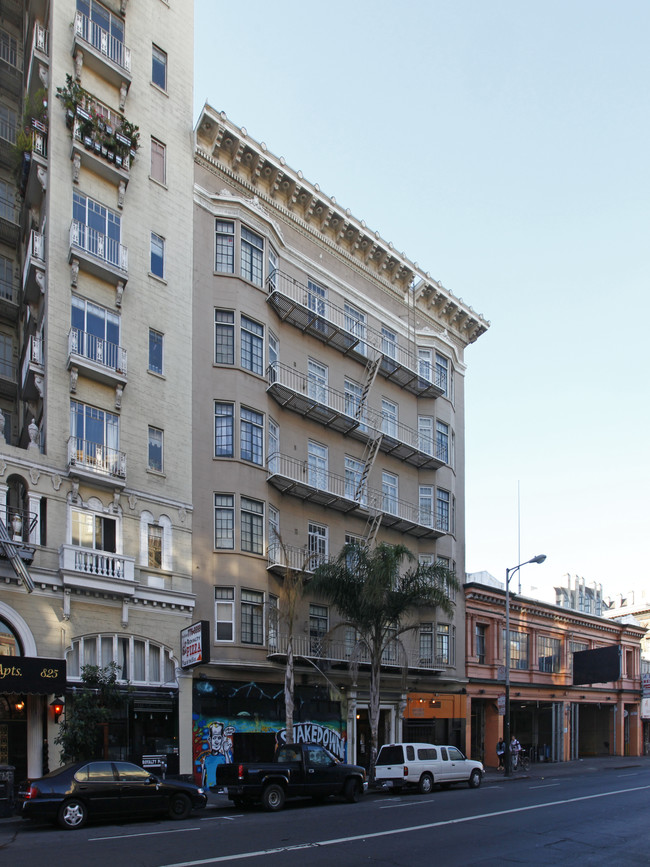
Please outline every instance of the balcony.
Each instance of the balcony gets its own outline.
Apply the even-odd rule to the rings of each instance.
[[[21,385],[23,399],[29,401],[36,401],[42,397],[44,372],[43,345],[42,335],[31,335],[27,343],[22,365]]]
[[[36,93],[44,87],[48,78],[49,64],[49,31],[37,20],[34,25],[29,62],[26,79],[27,96],[30,100]]]
[[[411,502],[397,498],[378,490],[369,489],[367,493],[368,508],[371,514],[380,516],[381,526],[395,531],[412,535],[418,538],[440,538],[448,533],[448,526],[444,520],[435,515],[429,510],[423,509]]]
[[[285,545],[275,542],[268,545],[267,570],[284,578],[287,571],[301,572],[311,576],[317,566],[330,559],[315,553],[310,553],[307,547]]]
[[[76,260],[82,269],[116,286],[120,283],[125,284],[128,279],[128,252],[127,248],[114,239],[77,220],[73,220],[70,229],[70,241],[69,260],[73,265]]]
[[[419,397],[435,398],[445,393],[441,384],[433,381],[420,370],[417,357],[397,343],[388,341],[383,333],[352,317],[345,309],[334,304],[330,300],[315,294],[310,288],[282,272],[274,271],[267,280],[267,301],[282,321],[286,321],[300,330],[365,365],[369,360],[378,359],[380,375],[407,391]]]
[[[17,552],[21,559],[28,564],[32,562],[35,553],[31,546],[34,542],[34,537],[38,522],[38,515],[25,509],[8,506],[0,507],[0,519],[4,524],[10,539],[16,546]],[[0,556],[6,556],[5,548],[0,545]]]
[[[25,253],[22,281],[23,287],[23,295],[25,302],[29,304],[33,303],[38,304],[45,291],[45,239],[42,233],[32,230],[29,239]]]
[[[279,405],[328,428],[353,437],[367,443],[381,436],[379,447],[381,451],[419,469],[436,469],[447,463],[448,449],[436,445],[432,439],[401,423],[387,418],[380,412],[359,404],[353,405],[348,395],[309,379],[308,375],[275,361],[267,370],[268,392]]]
[[[98,484],[110,487],[124,487],[126,483],[126,455],[122,452],[108,447],[101,443],[89,441],[73,436],[68,439],[67,449],[68,453],[68,470],[70,474]]]
[[[45,193],[47,185],[48,127],[37,119],[33,118],[26,133],[28,137],[28,148],[23,155],[23,161],[21,170],[20,185],[26,208],[39,207]]]
[[[0,196],[0,241],[14,248],[18,246],[20,238],[19,213],[19,209],[16,204],[12,193],[9,198],[4,196]]]
[[[370,655],[366,646],[353,640],[336,639],[323,635],[303,635],[293,635],[293,653],[297,663],[302,659],[310,660],[320,669],[345,669],[355,664],[363,667],[370,665]],[[382,657],[382,668],[402,670],[405,666],[409,669],[416,669],[439,674],[449,667],[448,663],[438,660],[433,657],[421,657],[419,651],[405,649],[401,644],[395,643],[386,648]],[[285,660],[289,638],[286,634],[281,633],[269,638],[268,657],[277,660]]]
[[[131,50],[120,40],[91,20],[85,15],[78,11],[75,13],[73,55],[79,50],[83,53],[83,62],[118,88],[124,87],[127,91],[132,80],[131,71]]]
[[[63,544],[59,550],[59,567],[62,575],[64,587],[114,594],[121,596],[132,595],[135,589],[135,559],[109,552]]]
[[[133,134],[127,135],[134,128],[120,115],[92,100],[86,99],[83,106],[78,104],[75,110],[67,109],[66,121],[72,135],[72,146],[71,159],[78,157],[79,165],[83,165],[116,185],[123,184],[125,188],[129,181],[131,164],[136,152],[134,145]]]
[[[125,386],[127,382],[127,350],[117,345],[90,333],[73,327],[69,332],[67,369],[73,366],[79,369],[85,375],[94,380],[113,387],[117,385]]]

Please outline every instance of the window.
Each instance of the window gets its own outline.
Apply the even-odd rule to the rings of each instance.
[[[120,254],[121,220],[120,215],[78,192],[73,191],[73,242],[87,252],[108,263],[117,267],[122,267]]]
[[[176,683],[175,668],[168,649],[152,641],[141,641],[130,636],[110,634],[96,634],[81,637],[72,641],[72,647],[67,653],[67,676],[73,680],[81,680],[81,667],[86,664],[107,665],[111,662],[116,662],[118,666],[118,678],[123,681],[134,681],[139,680],[158,685]]]
[[[434,665],[433,640],[433,623],[421,623],[419,629],[419,637],[420,659],[421,664],[426,665]]]
[[[269,374],[269,383],[275,382],[276,376],[276,368],[279,361],[279,342],[277,336],[272,332],[268,332],[268,350]]]
[[[268,248],[268,287],[269,291],[274,291],[277,287],[277,282],[278,256],[275,250],[269,245]]]
[[[345,456],[344,468],[345,476],[345,497],[362,505],[366,505],[367,501],[367,486],[363,480],[364,463],[360,460],[349,456]]]
[[[309,625],[310,647],[310,653],[318,657],[323,656],[323,643],[329,627],[328,612],[328,607],[318,604],[310,603],[309,608]]]
[[[436,631],[436,663],[448,665],[451,664],[450,631],[450,626],[446,624],[438,624]]]
[[[382,471],[382,507],[383,511],[392,514],[397,514],[398,502],[398,477],[390,472]]]
[[[114,370],[124,370],[123,352],[120,347],[120,317],[111,311],[73,295],[71,310],[71,350],[75,353],[104,365]]]
[[[165,242],[163,238],[152,232],[151,235],[151,239],[150,270],[153,275],[164,279],[164,250]]]
[[[449,425],[438,420],[436,423],[436,456],[438,459],[447,463],[449,462]]]
[[[242,315],[241,320],[241,366],[245,369],[259,375],[263,375],[264,355],[264,327],[260,324]]]
[[[555,638],[545,635],[538,635],[537,642],[537,650],[539,670],[540,672],[556,673],[560,671],[561,663],[561,642],[559,638]]]
[[[17,117],[16,112],[1,104],[0,105],[0,138],[14,145],[16,141]]]
[[[241,499],[241,550],[247,552],[258,554],[264,554],[264,503],[242,496]]]
[[[327,404],[328,367],[312,359],[308,359],[308,397],[322,404]]]
[[[152,179],[164,184],[166,183],[166,145],[152,137],[151,140],[151,166],[150,173]]]
[[[234,546],[234,496],[225,494],[215,494],[215,549],[227,549],[232,550]]]
[[[325,491],[328,490],[328,450],[326,446],[310,441],[308,444],[308,484],[312,487]]]
[[[310,556],[309,565],[309,569],[313,570],[319,565],[326,562],[328,557],[328,527],[310,521],[308,525],[308,552]]]
[[[426,416],[418,416],[418,449],[426,454],[433,455],[433,418]]]
[[[15,192],[11,185],[0,179],[0,217],[10,222],[16,222],[15,199]],[[5,262],[10,263],[8,259]]]
[[[114,553],[116,552],[116,519],[90,512],[73,509],[71,513],[71,544],[75,546]]]
[[[584,651],[589,649],[588,643],[579,641],[569,641],[569,661],[570,673],[573,673],[573,657],[574,653]]]
[[[510,630],[510,669],[528,669],[528,634],[521,632]],[[503,630],[503,639],[505,647],[505,631]]]
[[[419,521],[421,525],[428,527],[433,527],[433,486],[427,485],[419,485]]]
[[[268,615],[268,647],[270,651],[277,651],[278,647],[279,601],[277,596],[269,594]]]
[[[361,421],[360,430],[364,431],[367,430],[365,407],[362,402],[363,396],[363,389],[362,385],[354,381],[346,379],[344,383],[345,409],[345,413],[351,417]]]
[[[234,457],[234,405],[230,403],[215,402],[214,406],[215,410],[215,457]]]
[[[233,641],[234,637],[234,587],[215,587],[215,641]]]
[[[264,463],[263,447],[264,439],[264,418],[262,414],[246,408],[241,408],[240,429],[240,441],[241,459],[260,465]]]
[[[159,429],[150,426],[148,429],[148,469],[157,472],[163,473],[163,431]]]
[[[149,568],[162,569],[162,550],[163,530],[161,526],[154,524],[149,524],[147,530],[148,530],[147,539],[148,545],[147,549],[148,553],[148,557],[147,564]]]
[[[279,439],[279,425],[274,421],[269,418],[268,427],[268,467],[269,473],[276,473],[279,461],[279,452],[280,448]]]
[[[269,504],[268,509],[269,544],[269,549],[273,548],[275,550],[279,548],[280,533],[280,514],[277,508]]]
[[[398,416],[398,408],[397,404],[382,397],[381,405],[382,423],[382,433],[393,438],[397,438]]]
[[[149,329],[149,361],[148,368],[150,372],[160,375],[163,375],[163,335],[153,329]]]
[[[70,459],[98,470],[118,474],[124,473],[119,452],[119,417],[112,413],[72,400],[70,406],[71,443],[70,448]]]
[[[215,309],[215,363],[234,365],[234,342],[235,336],[234,313],[230,311]]]
[[[167,54],[155,45],[152,45],[152,82],[163,90],[167,90]]]
[[[395,332],[382,325],[381,331],[382,339],[382,353],[386,356],[392,359],[397,359],[397,337]]]
[[[435,357],[435,363],[436,385],[441,388],[445,396],[450,396],[449,385],[449,360],[444,356],[436,352]]]
[[[427,382],[432,382],[432,351],[429,349],[418,348],[418,373],[421,378]]]
[[[0,376],[10,380],[13,379],[13,341],[11,335],[0,334]]]
[[[82,38],[119,65],[125,67],[124,46],[124,24],[122,20],[114,15],[105,7],[96,0],[77,0],[76,7],[79,14],[76,24],[78,33]]]
[[[442,489],[438,488],[436,491],[436,529],[446,532],[450,530],[450,493]]]
[[[320,286],[311,280],[308,280],[308,284],[307,305],[309,310],[314,312],[319,316],[326,316],[326,301],[327,293],[326,289]]]
[[[263,613],[264,593],[247,590],[241,590],[241,642],[247,644],[255,644],[259,645],[263,644]]]
[[[356,347],[358,352],[365,355],[367,351],[366,340],[366,315],[345,302],[344,307],[344,328],[357,338],[359,342]]]
[[[486,624],[479,624],[477,623],[475,627],[475,654],[477,658],[477,662],[480,664],[486,664],[486,650],[487,628]]]
[[[216,252],[215,271],[222,273],[234,273],[234,223],[230,221],[216,220]]]
[[[264,245],[263,238],[243,226],[241,228],[241,255],[240,270],[241,276],[259,286],[263,285],[263,255]]]
[[[0,29],[0,60],[18,69],[18,46],[15,38],[4,30]]]

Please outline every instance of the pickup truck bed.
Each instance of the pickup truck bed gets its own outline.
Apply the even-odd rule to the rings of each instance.
[[[272,762],[264,763],[237,763],[218,765],[216,771],[216,788],[226,788],[228,797],[238,806],[260,802],[267,811],[281,810],[287,798],[310,797],[315,800],[322,800],[329,796],[342,796],[349,802],[357,802],[367,786],[363,767],[340,763],[329,751],[320,745],[308,744],[289,744],[279,748]]]

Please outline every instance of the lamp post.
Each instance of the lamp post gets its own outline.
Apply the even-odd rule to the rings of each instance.
[[[545,561],[547,555],[541,554],[534,557],[526,561],[506,570],[505,611],[506,621],[505,632],[506,630],[505,649],[505,706],[504,729],[505,752],[504,753],[505,770],[504,772],[505,776],[510,776],[511,772],[510,761],[510,740],[511,736],[510,729],[510,603],[509,584],[512,576],[524,565],[533,563],[540,564]]]

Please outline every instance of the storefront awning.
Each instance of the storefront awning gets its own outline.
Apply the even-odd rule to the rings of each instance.
[[[66,686],[66,659],[58,659],[15,656],[1,656],[0,661],[0,693],[11,694],[51,694],[64,693]]]

